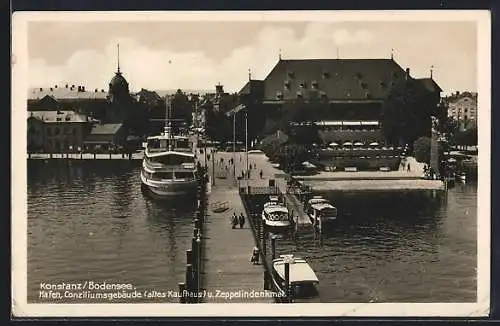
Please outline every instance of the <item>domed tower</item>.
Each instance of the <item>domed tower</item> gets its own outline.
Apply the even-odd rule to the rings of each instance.
[[[111,103],[123,103],[128,101],[130,97],[129,89],[129,85],[125,78],[122,75],[120,71],[119,56],[119,45],[117,45],[118,54],[117,59],[117,71],[111,80],[109,84],[108,96]]]

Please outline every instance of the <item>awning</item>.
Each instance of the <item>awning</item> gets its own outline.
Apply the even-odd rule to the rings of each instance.
[[[368,145],[372,146],[379,146],[379,143],[377,142],[373,142]]]
[[[356,142],[355,144],[354,142],[354,146],[362,146],[365,144],[361,142]]]
[[[332,142],[328,145],[332,147],[339,146],[339,144],[335,142]]]
[[[449,158],[447,161],[451,163],[456,162],[456,159],[453,158]]]
[[[343,143],[343,146],[350,146],[354,145],[350,142],[347,142]]]

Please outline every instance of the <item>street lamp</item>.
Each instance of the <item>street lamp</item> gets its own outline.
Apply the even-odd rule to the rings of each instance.
[[[245,148],[246,154],[245,152],[246,158],[246,170],[248,174],[249,168],[248,151],[248,122],[247,111],[245,108]]]

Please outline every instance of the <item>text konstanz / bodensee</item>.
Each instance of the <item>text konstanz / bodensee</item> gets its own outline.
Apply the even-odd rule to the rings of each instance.
[[[40,290],[51,290],[55,291],[68,290],[134,290],[135,288],[132,284],[128,283],[113,283],[103,282],[86,281],[82,282],[72,282],[50,283],[46,283],[44,282],[40,283]]]

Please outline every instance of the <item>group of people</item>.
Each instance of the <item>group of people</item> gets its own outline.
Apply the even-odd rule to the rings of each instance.
[[[235,229],[239,224],[240,228],[243,228],[245,223],[245,218],[243,214],[244,213],[240,213],[239,217],[238,215],[237,217],[236,213],[233,213],[232,218],[231,216],[231,221],[232,229]]]

